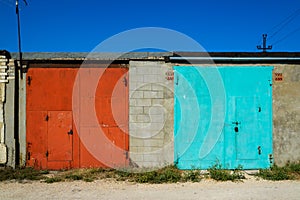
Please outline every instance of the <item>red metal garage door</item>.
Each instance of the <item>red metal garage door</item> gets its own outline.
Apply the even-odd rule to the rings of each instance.
[[[79,68],[38,68],[36,65],[35,68],[29,68],[27,75],[27,117],[26,137],[27,143],[27,166],[31,166],[40,169],[59,169],[85,167],[106,167],[102,162],[97,160],[87,149],[80,140],[72,116],[72,94],[74,82]],[[99,81],[96,94],[95,105],[99,125],[105,124],[106,125],[103,129],[106,135],[112,142],[122,149],[128,152],[128,87],[125,83],[121,88],[119,83],[125,78],[127,78],[127,68],[107,68]],[[122,123],[116,123],[113,114],[113,109],[117,109],[123,114]],[[125,155],[117,161],[124,165],[128,165],[128,155]],[[98,145],[101,153],[106,154],[110,154],[110,152]],[[113,100],[116,108],[110,107]],[[97,145],[100,141],[94,141],[93,145]],[[119,97],[114,100],[114,96]],[[118,89],[114,89],[116,85]]]

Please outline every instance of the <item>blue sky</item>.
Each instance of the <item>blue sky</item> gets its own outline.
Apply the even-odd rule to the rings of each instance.
[[[209,52],[231,51],[256,52],[256,45],[260,45],[262,33],[268,33],[270,38],[268,43],[273,45],[273,51],[300,51],[300,0],[208,0],[204,1],[200,0],[153,0],[149,1],[135,0],[112,0],[108,1],[96,0],[50,0],[27,0],[28,6],[24,5],[23,0],[20,0],[21,17],[22,51],[27,52],[89,52],[102,41],[120,32],[139,27],[160,27],[172,29],[185,34],[196,40]],[[1,21],[0,42],[0,49],[5,49],[11,52],[18,52],[17,37],[17,26],[15,10],[15,0],[0,0],[0,17]],[[284,20],[288,23],[279,24]],[[288,18],[291,14],[293,18]]]

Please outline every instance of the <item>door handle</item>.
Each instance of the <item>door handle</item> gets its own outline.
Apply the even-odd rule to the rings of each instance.
[[[231,123],[234,124],[237,126],[242,123],[239,122],[237,121]]]
[[[71,129],[68,133],[68,135],[73,135],[73,130]]]
[[[261,146],[258,146],[257,150],[258,148],[258,154],[261,155]]]
[[[239,130],[237,125],[234,129],[235,132],[237,133]]]

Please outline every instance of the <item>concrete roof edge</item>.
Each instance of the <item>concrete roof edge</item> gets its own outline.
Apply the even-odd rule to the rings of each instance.
[[[173,53],[169,52],[131,52],[127,53],[117,52],[94,52],[90,53],[86,52],[24,52],[26,53],[22,53],[23,60],[124,60],[145,59],[149,60],[156,59],[162,59],[166,57],[173,56]],[[15,53],[11,53],[13,59],[18,59],[19,55],[18,53],[14,52]]]

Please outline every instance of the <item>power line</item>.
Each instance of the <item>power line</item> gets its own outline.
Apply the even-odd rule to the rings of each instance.
[[[11,7],[15,7],[15,3],[14,0],[0,0],[0,2],[4,2],[2,3],[4,4]]]
[[[300,27],[298,27],[298,28],[293,31],[292,31],[280,39],[279,39],[273,43],[273,45],[277,44],[281,42],[289,37],[295,33],[299,31],[300,31]]]
[[[275,26],[269,31],[268,32],[270,36],[269,37],[270,40],[272,38],[278,33],[291,22],[300,14],[300,8],[298,9],[297,10],[287,17],[285,19]],[[275,32],[270,34],[270,33],[273,29],[274,31],[275,29],[276,28],[279,27]]]

